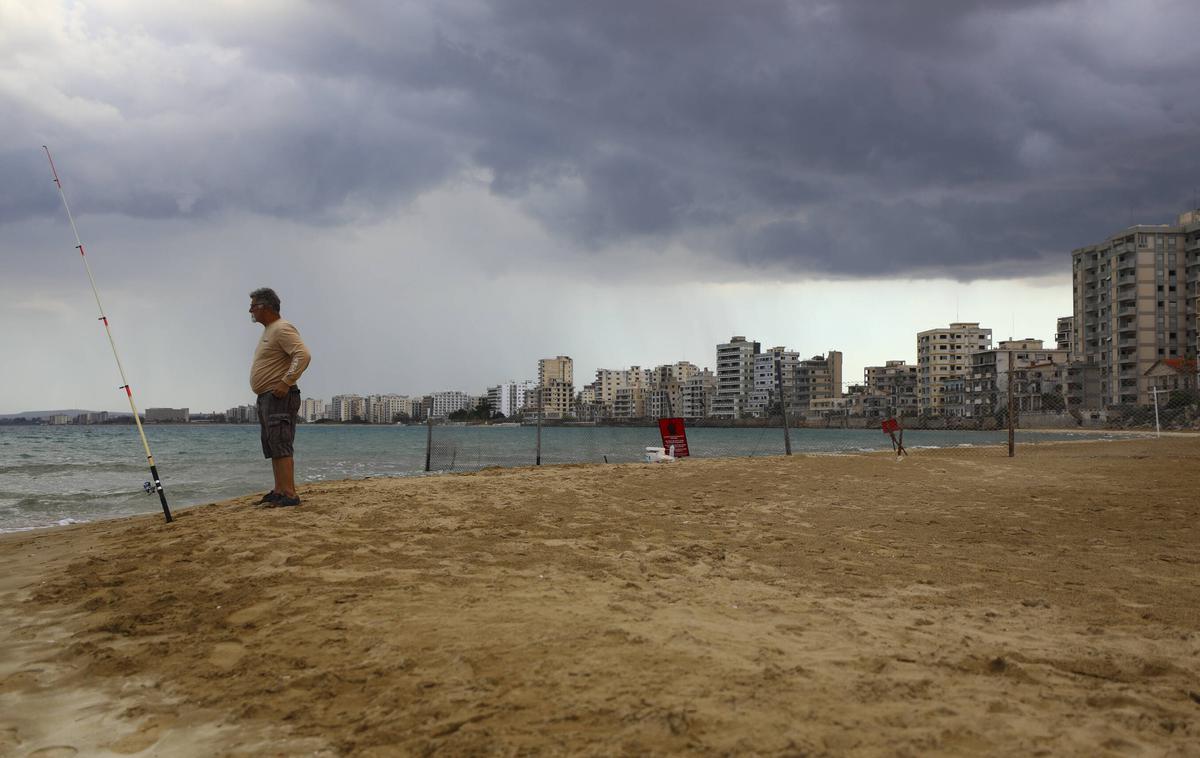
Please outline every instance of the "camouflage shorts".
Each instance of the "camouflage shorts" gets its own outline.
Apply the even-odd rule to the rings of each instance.
[[[298,412],[301,404],[300,388],[293,386],[284,398],[278,398],[271,392],[260,394],[257,399],[257,410],[261,428],[261,439],[264,458],[287,458],[293,456],[293,449]]]

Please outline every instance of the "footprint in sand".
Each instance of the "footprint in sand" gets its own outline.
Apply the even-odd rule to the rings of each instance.
[[[70,758],[78,754],[78,750],[71,746],[61,745],[49,746],[37,749],[28,754],[29,758]]]
[[[16,727],[5,727],[0,730],[0,754],[8,755],[15,753],[15,748],[21,741]]]
[[[209,656],[210,663],[220,670],[228,671],[234,668],[244,656],[245,652],[244,646],[236,642],[221,642],[215,644]]]
[[[105,746],[107,750],[122,755],[133,755],[142,753],[155,745],[159,740],[163,731],[168,730],[175,719],[168,717],[166,718],[152,718],[142,724],[134,731]]]
[[[263,601],[231,613],[227,618],[227,622],[231,625],[238,626],[253,624],[269,614],[273,608],[272,602]]]

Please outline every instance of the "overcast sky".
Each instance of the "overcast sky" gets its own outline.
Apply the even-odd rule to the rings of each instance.
[[[997,336],[1052,339],[1055,317],[1071,313],[1069,251],[1135,223],[1165,223],[1193,204],[1200,178],[1200,5],[1193,1],[977,0],[774,2],[508,0],[504,2],[53,2],[0,0],[0,361],[4,382],[0,413],[62,406],[120,410],[125,398],[41,145],[51,146],[139,404],[209,410],[250,402],[247,367],[260,329],[245,313],[250,289],[273,285],[315,356],[300,384],[306,396],[455,389],[476,393],[499,381],[534,377],[538,357],[572,355],[580,385],[598,369],[686,361],[713,367],[715,344],[737,334],[811,355],[842,349],[849,382],[885,359],[915,360],[915,332],[960,320],[979,321]]]

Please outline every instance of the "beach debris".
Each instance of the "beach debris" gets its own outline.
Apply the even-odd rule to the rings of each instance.
[[[666,448],[660,447],[646,447],[644,459],[646,463],[668,463],[673,462],[677,459],[674,454],[674,447],[673,445],[669,453]]]

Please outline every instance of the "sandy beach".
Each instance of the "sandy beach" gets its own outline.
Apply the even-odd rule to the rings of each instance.
[[[258,509],[249,497],[183,510],[173,525],[151,515],[7,537],[0,542],[0,750],[3,755],[609,755],[613,754],[1200,756],[1200,436],[1047,445],[1011,460],[998,452],[918,451],[899,464],[887,455],[790,457],[488,470],[470,475],[335,482],[304,488],[298,509]]]

